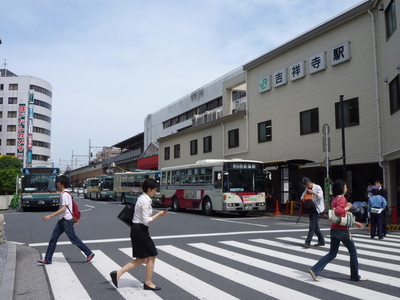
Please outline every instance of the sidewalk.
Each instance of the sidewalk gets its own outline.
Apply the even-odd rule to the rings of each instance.
[[[1,300],[30,300],[35,299],[48,300],[52,300],[53,298],[51,291],[50,291],[46,272],[44,267],[37,265],[36,261],[40,260],[41,258],[39,251],[24,244],[18,244],[11,242],[7,242],[0,246],[0,290]]]

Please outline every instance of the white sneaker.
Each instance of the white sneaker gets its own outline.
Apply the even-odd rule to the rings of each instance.
[[[315,281],[319,282],[320,280],[313,270],[311,269],[309,269],[309,272],[312,277],[314,280]]]

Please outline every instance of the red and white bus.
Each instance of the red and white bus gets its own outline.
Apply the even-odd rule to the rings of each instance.
[[[162,168],[160,189],[162,205],[171,206],[174,211],[182,209],[201,210],[207,215],[212,215],[214,211],[231,212],[237,212],[241,215],[245,215],[251,211],[261,211],[266,209],[265,200],[265,177],[263,167],[263,163],[259,161],[236,159],[208,159],[198,161],[194,164]]]

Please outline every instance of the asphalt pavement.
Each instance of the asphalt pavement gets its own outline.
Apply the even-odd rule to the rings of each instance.
[[[38,250],[25,244],[7,242],[4,244],[0,245],[0,300],[30,300],[34,299],[49,300],[54,300],[48,279],[45,267],[37,264],[37,261],[42,259],[41,255]],[[267,212],[266,215],[288,219],[295,221],[298,219],[298,215],[276,215],[272,212]],[[301,219],[302,222],[308,222],[308,218],[304,215]],[[321,219],[322,222],[328,222],[328,220]]]

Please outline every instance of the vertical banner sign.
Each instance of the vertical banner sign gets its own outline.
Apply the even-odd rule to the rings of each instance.
[[[33,127],[34,107],[34,90],[30,90],[29,95],[29,104],[28,119],[28,131],[27,160],[27,165],[28,167],[32,167],[32,156],[33,136]]]
[[[32,104],[34,103],[34,90],[30,90],[29,95],[29,103]]]
[[[24,162],[24,158],[25,138],[25,134],[26,108],[25,104],[19,104],[18,113],[18,120],[17,141],[17,158]]]

